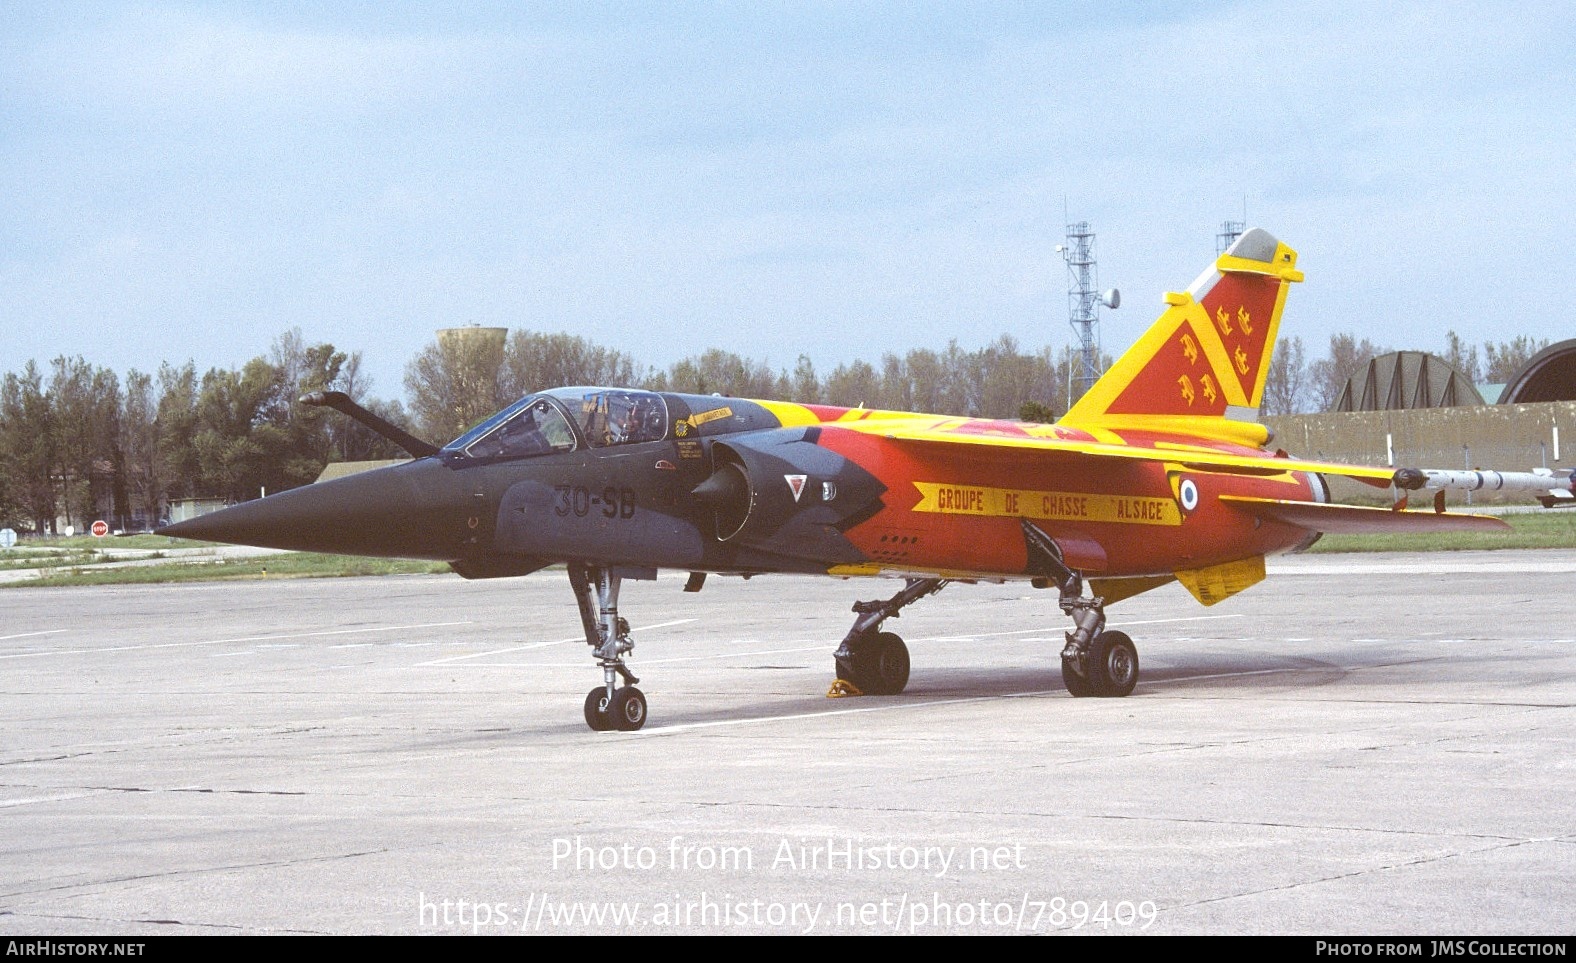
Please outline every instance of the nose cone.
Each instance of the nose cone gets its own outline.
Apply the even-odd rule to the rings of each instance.
[[[384,468],[287,491],[160,528],[157,533],[177,537],[294,550],[342,554],[451,560],[459,557],[467,534],[466,506],[453,472],[435,459],[423,458],[411,463]],[[490,521],[482,531],[492,531]]]

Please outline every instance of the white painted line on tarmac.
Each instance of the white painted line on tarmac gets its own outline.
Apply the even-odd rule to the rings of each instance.
[[[1107,627],[1118,626],[1144,625],[1229,619],[1242,618],[1246,615],[1242,613],[1233,613],[1229,614],[1222,614],[1186,617],[1179,617],[1156,619],[1113,622],[1108,622]]]
[[[448,622],[426,623],[345,629],[194,641],[82,649],[49,650],[0,655],[0,660],[67,655],[75,656],[187,647],[196,647],[247,642],[258,642],[285,639],[312,638],[364,633],[387,632],[474,624],[474,620]]]
[[[826,644],[818,644],[813,646],[742,651],[730,651],[705,655],[674,657],[662,659],[642,659],[640,665],[665,664],[759,656],[764,655],[787,654],[810,652],[826,652]]]
[[[8,808],[26,805],[86,798],[95,794],[86,792],[75,793],[0,801],[0,808]]]
[[[9,640],[33,637],[62,633],[70,630],[47,630],[41,631],[16,634],[7,636],[0,636],[0,641],[5,641]]]
[[[562,639],[536,642],[473,654],[457,656],[417,663],[414,667],[432,667],[468,663],[472,660],[508,653],[540,649],[572,642],[584,642],[584,635],[579,635]],[[699,621],[693,617],[631,628],[630,633],[646,631]],[[498,665],[520,665],[525,663],[504,663]]]
[[[826,643],[818,643],[812,646],[761,650],[731,651],[690,656],[683,656],[660,659],[643,659],[629,665],[632,671],[645,666],[739,658],[754,656],[813,652],[822,653],[827,651]],[[588,667],[586,662],[559,663],[543,662],[489,662],[485,663],[456,663],[454,667],[515,668],[554,668],[583,669]],[[423,663],[417,667],[438,664],[434,663]]]

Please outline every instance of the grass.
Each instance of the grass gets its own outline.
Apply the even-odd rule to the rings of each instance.
[[[173,547],[191,548],[216,546],[221,543],[174,538],[146,533],[132,535],[97,537],[89,535],[68,537],[64,536],[35,539],[30,538],[18,544],[17,548],[30,547],[41,547],[72,548],[84,550],[109,549],[157,549]]]
[[[287,553],[259,557],[224,559],[198,563],[180,562],[149,566],[130,566],[90,569],[50,566],[38,578],[16,582],[0,583],[0,587],[77,586],[117,584],[152,584],[178,582],[240,580],[271,578],[306,578],[448,573],[450,569],[447,563],[415,560],[366,558],[310,553]]]
[[[103,557],[92,551],[28,552],[13,549],[9,551],[0,551],[0,570],[34,569],[46,567],[53,568],[83,565],[103,561]]]
[[[1576,548],[1576,509],[1554,509],[1531,512],[1512,513],[1501,516],[1511,527],[1511,531],[1490,533],[1452,532],[1411,535],[1389,534],[1346,535],[1328,534],[1310,549],[1310,553],[1337,553],[1399,551],[1419,552],[1477,550]],[[1454,512],[1470,510],[1452,507]]]

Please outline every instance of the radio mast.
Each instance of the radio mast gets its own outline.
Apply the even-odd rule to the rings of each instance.
[[[1101,374],[1101,352],[1099,328],[1099,309],[1102,305],[1114,309],[1120,305],[1120,295],[1114,288],[1102,296],[1098,289],[1098,274],[1095,250],[1095,235],[1088,221],[1067,223],[1065,244],[1056,247],[1067,265],[1069,321],[1075,340],[1068,354],[1068,408],[1089,389]]]

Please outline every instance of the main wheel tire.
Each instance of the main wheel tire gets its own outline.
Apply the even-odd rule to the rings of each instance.
[[[647,718],[647,702],[642,692],[634,686],[627,686],[616,691],[609,712],[613,727],[621,731],[637,731],[643,726]]]
[[[587,725],[594,731],[610,731],[613,727],[613,721],[609,713],[605,701],[607,689],[603,686],[599,686],[588,693],[584,706],[584,715]]]
[[[1064,657],[1061,663],[1061,672],[1064,686],[1069,694],[1076,698],[1092,696],[1095,692],[1090,680],[1079,674],[1074,665],[1073,661]]]
[[[909,678],[911,665],[909,653],[903,640],[894,633],[879,633],[862,646],[856,656],[862,678],[854,681],[870,695],[895,695],[903,692]]]
[[[1094,694],[1105,697],[1125,697],[1133,691],[1139,675],[1139,663],[1136,648],[1128,635],[1119,631],[1108,631],[1098,636],[1091,647],[1087,660],[1090,670],[1091,681],[1095,687]]]
[[[846,659],[834,657],[834,670],[836,678],[850,682],[863,688],[860,681],[864,674],[859,667],[857,657]]]

